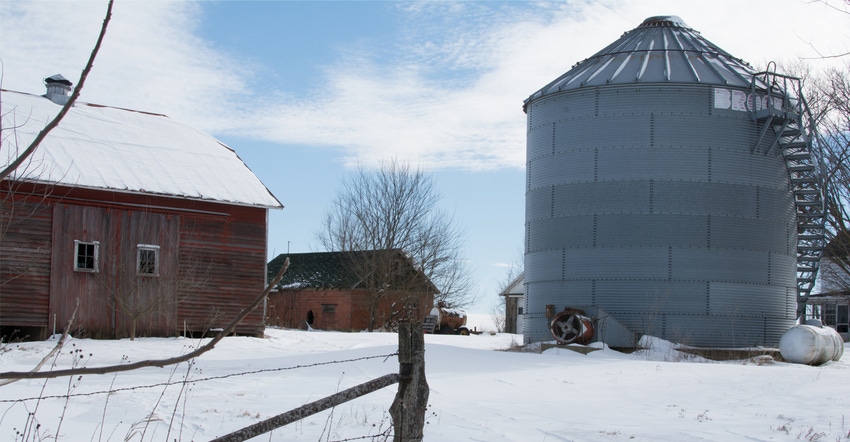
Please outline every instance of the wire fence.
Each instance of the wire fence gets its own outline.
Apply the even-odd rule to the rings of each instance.
[[[350,363],[360,361],[374,359],[384,359],[384,362],[391,357],[398,356],[398,351],[394,353],[361,357],[342,360],[327,361],[308,364],[302,364],[293,366],[246,371],[235,373],[231,373],[224,375],[212,376],[196,379],[189,379],[128,387],[115,388],[107,390],[103,390],[81,393],[74,393],[58,395],[49,395],[33,397],[12,399],[0,399],[0,403],[14,403],[43,400],[48,399],[60,399],[101,395],[122,392],[165,387],[176,385],[196,384],[204,382],[248,375],[272,372],[277,372],[338,364]]]
[[[398,327],[399,351],[398,349],[399,373],[385,375],[332,395],[291,410],[217,438],[210,442],[240,442],[269,432],[317,413],[394,384],[399,383],[398,391],[389,411],[393,422],[393,442],[422,442],[425,416],[429,392],[424,370],[424,340],[421,323],[402,322]]]
[[[182,379],[149,384],[110,388],[87,392],[72,392],[70,388],[62,394],[44,395],[12,399],[0,397],[0,404],[21,404],[29,409],[27,403],[48,400],[63,400],[67,403],[68,399],[104,395],[107,402],[112,394],[160,388],[164,390],[171,386],[181,386],[181,391],[189,386],[223,379],[341,364],[350,364],[360,361],[398,357],[399,369],[397,373],[387,374],[273,417],[216,438],[214,442],[243,441],[272,431],[283,426],[394,384],[399,384],[398,391],[389,411],[393,424],[379,433],[341,439],[337,442],[364,440],[389,440],[390,436],[395,441],[421,441],[429,390],[424,375],[424,341],[421,324],[399,323],[399,350],[392,353],[364,356],[346,359],[325,361],[281,367],[257,369],[191,379],[187,376]],[[189,369],[194,363],[194,359],[188,359]]]

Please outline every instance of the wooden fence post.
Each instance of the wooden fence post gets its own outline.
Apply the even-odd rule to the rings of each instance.
[[[400,377],[398,374],[388,374],[311,403],[273,417],[217,438],[209,442],[240,442],[271,431],[278,428],[362,396],[398,382]]]
[[[424,345],[424,337],[421,323],[415,322],[400,322],[398,327],[400,376],[399,388],[394,401],[389,410],[393,420],[394,434],[394,442],[421,442],[423,438],[423,432],[430,389],[425,376]]]

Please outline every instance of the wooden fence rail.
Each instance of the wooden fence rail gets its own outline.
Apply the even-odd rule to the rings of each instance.
[[[399,390],[390,409],[394,430],[394,442],[420,442],[422,438],[429,390],[424,371],[424,338],[421,324],[417,323],[404,322],[399,324],[399,374],[388,374],[286,412],[212,440],[211,442],[240,442],[264,434],[291,423],[399,382]]]

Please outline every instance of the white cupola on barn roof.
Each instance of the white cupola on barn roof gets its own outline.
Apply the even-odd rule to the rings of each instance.
[[[72,83],[60,74],[58,74],[45,78],[44,81],[47,90],[45,97],[57,104],[65,106],[69,98],[69,93],[72,88]]]

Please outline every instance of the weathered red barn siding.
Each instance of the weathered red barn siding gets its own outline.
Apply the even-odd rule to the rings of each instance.
[[[223,328],[240,312],[250,304],[265,289],[266,241],[266,209],[236,206],[229,206],[226,216],[192,213],[184,215],[181,230],[181,265],[187,273],[196,275],[195,279],[198,283],[179,305],[178,312],[181,327],[185,324],[188,330],[195,333],[207,331],[211,328]],[[241,334],[261,335],[264,328],[262,306],[240,323],[235,332]]]
[[[305,289],[288,289],[272,292],[269,296],[267,304],[267,316],[266,321],[268,325],[290,328],[305,328],[308,311],[312,311],[314,315],[313,328],[328,330],[339,330],[348,331],[357,329],[352,299],[354,295],[351,290],[323,289],[303,288]],[[325,306],[334,306],[334,311],[330,312]],[[362,316],[363,311],[357,313]]]
[[[197,335],[225,326],[264,290],[266,257],[266,209],[202,201],[84,189],[54,188],[49,196],[32,203],[34,214],[22,223],[18,212],[12,212],[5,205],[0,215],[16,220],[9,225],[25,225],[0,236],[0,275],[13,281],[0,287],[0,327],[24,326],[52,330],[53,313],[60,331],[70,317],[78,296],[82,306],[77,315],[78,333],[101,337],[123,337],[128,335],[130,319],[111,297],[117,292],[127,292],[127,281],[134,281],[131,292],[143,299],[155,299],[166,285],[175,285],[175,304],[139,319],[136,334],[167,336],[187,331]],[[100,271],[96,274],[73,271],[74,240],[100,242]],[[135,277],[137,244],[155,244],[160,246],[160,278]],[[237,326],[236,333],[258,335],[263,331],[262,309],[257,309]],[[29,264],[27,272],[21,272],[10,252],[21,253],[17,260]],[[26,198],[19,188],[14,197],[18,201]]]
[[[314,315],[313,328],[326,330],[357,331],[368,329],[369,323],[369,310],[364,300],[368,298],[367,291],[360,289],[351,290],[335,289],[294,288],[281,290],[271,293],[268,298],[266,324],[270,325],[291,328],[304,328],[308,311],[312,311]],[[433,301],[433,295],[419,294],[406,294],[387,298],[378,306],[377,318],[391,318],[392,304],[400,299],[408,299],[415,320],[421,321],[430,311]],[[325,306],[334,305],[334,312],[329,312]]]
[[[28,335],[34,339],[42,339],[47,324],[49,301],[51,233],[52,217],[50,208],[40,203],[41,197],[13,199],[6,191],[0,191],[0,325],[13,325],[17,328],[27,328],[16,334],[16,338]]]
[[[99,339],[130,336],[131,317],[137,316],[136,336],[172,336],[176,327],[176,308],[178,279],[181,275],[175,271],[180,219],[179,215],[111,207],[103,207],[56,203],[53,207],[53,255],[51,273],[50,317],[70,318],[76,305],[76,298],[80,300],[74,325],[88,335]],[[160,245],[160,273],[157,277],[137,276],[136,271],[136,249],[138,244]],[[97,272],[74,271],[75,241],[99,242],[99,263]]]

